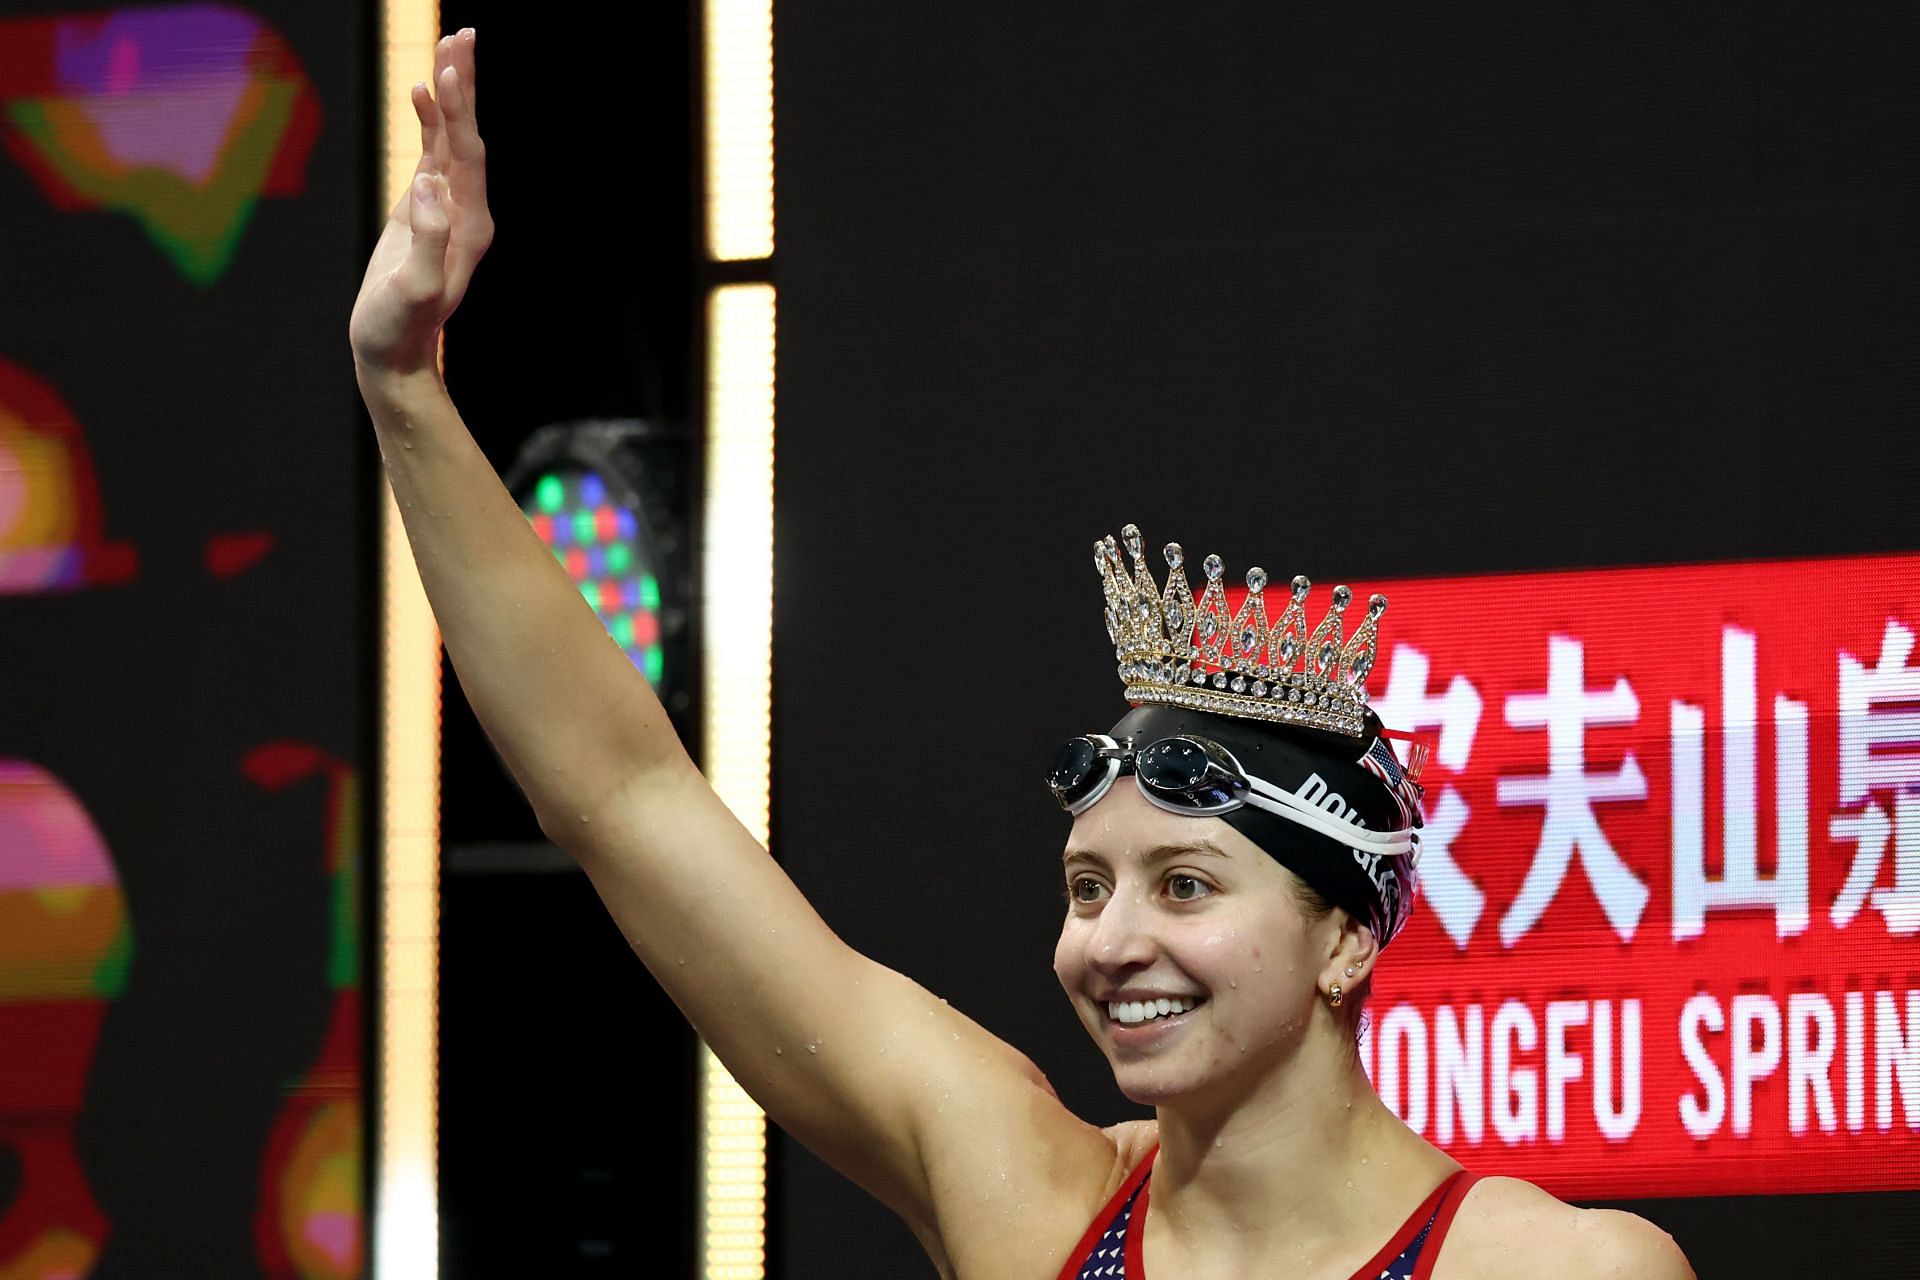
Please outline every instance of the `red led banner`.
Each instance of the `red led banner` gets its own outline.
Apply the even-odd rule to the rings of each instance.
[[[1565,1197],[1596,1198],[1920,1188],[1920,664],[1920,555],[1391,583],[1372,703],[1388,727],[1429,733],[1422,902],[1379,970],[1363,1055],[1383,1098],[1418,1131],[1476,1170],[1526,1177]]]

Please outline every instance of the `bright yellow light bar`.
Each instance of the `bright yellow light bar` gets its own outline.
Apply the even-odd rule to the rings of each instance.
[[[765,259],[774,253],[772,0],[706,0],[704,8],[706,233],[710,257],[724,261]]]
[[[745,284],[720,287],[709,296],[703,646],[703,732],[707,776],[721,797],[763,845],[769,838],[775,313],[775,290],[768,284]],[[765,1274],[766,1138],[764,1116],[704,1045],[701,1054],[701,1268],[706,1280],[760,1280]]]
[[[378,1201],[374,1208],[373,1274],[379,1280],[417,1280],[438,1275],[436,1041],[440,737],[440,641],[395,502],[383,479],[382,557],[383,687],[383,898],[378,932],[383,950],[377,1132]],[[437,0],[386,0],[383,9],[384,192],[377,214],[381,224],[410,182],[419,153],[418,121],[409,102],[411,84],[430,77],[440,20]]]

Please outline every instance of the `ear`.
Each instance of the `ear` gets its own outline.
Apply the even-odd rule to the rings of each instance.
[[[1330,918],[1338,923],[1338,929],[1331,938],[1332,948],[1323,967],[1319,984],[1322,992],[1330,992],[1333,984],[1337,983],[1346,991],[1353,991],[1370,975],[1379,951],[1377,939],[1369,926],[1360,922],[1343,909],[1336,909]]]

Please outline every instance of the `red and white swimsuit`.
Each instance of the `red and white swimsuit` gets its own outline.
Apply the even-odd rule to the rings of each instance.
[[[1058,1280],[1145,1280],[1142,1252],[1143,1232],[1128,1230],[1134,1220],[1144,1222],[1149,1197],[1148,1182],[1157,1146],[1140,1163],[1093,1222],[1061,1272]],[[1428,1280],[1438,1257],[1442,1241],[1454,1215],[1477,1177],[1462,1170],[1451,1175],[1433,1191],[1378,1253],[1355,1273],[1351,1280]]]

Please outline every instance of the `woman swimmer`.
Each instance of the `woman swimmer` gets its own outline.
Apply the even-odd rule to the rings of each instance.
[[[1622,1213],[1575,1210],[1517,1179],[1467,1177],[1377,1099],[1353,1052],[1357,998],[1411,897],[1408,829],[1418,816],[1392,817],[1396,786],[1360,766],[1378,722],[1367,719],[1352,734],[1135,696],[1165,672],[1139,671],[1129,699],[1142,703],[1109,735],[1089,735],[1057,753],[1048,781],[1074,818],[1064,857],[1068,905],[1054,963],[1067,995],[1125,1091],[1157,1118],[1101,1129],[1066,1112],[1028,1059],[902,976],[844,945],[716,797],[683,751],[646,682],[615,646],[529,528],[456,413],[437,371],[435,344],[493,236],[475,115],[475,34],[468,29],[437,46],[433,83],[413,89],[423,151],[412,188],[396,205],[370,262],[349,326],[357,374],[421,575],[465,692],[536,811],[544,832],[578,859],[637,953],[740,1082],[781,1126],[908,1221],[943,1275],[1677,1280],[1693,1273],[1672,1241],[1645,1221]],[[1365,828],[1325,829],[1325,791],[1370,817]],[[605,203],[577,195],[580,220],[590,231]]]

